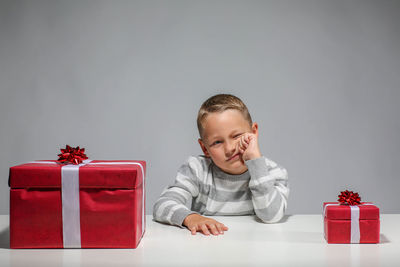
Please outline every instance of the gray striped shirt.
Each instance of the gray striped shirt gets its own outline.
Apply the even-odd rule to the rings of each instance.
[[[238,175],[232,175],[224,172],[217,166],[213,163],[211,159],[204,156],[199,156],[195,157],[190,157],[179,169],[174,183],[166,188],[156,202],[153,209],[153,217],[157,221],[182,227],[183,220],[191,213],[196,213],[204,215],[255,215],[266,223],[271,223],[278,222],[284,215],[287,205],[287,201],[289,192],[287,171],[276,163],[264,157],[246,161],[248,169],[245,173]],[[188,208],[191,200],[191,209]]]

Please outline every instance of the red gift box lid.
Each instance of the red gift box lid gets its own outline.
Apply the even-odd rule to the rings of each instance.
[[[122,188],[132,189],[140,187],[143,182],[144,177],[146,168],[146,162],[134,160],[92,160],[89,164],[79,167],[79,178],[80,188]],[[12,188],[61,188],[61,168],[66,165],[53,160],[46,160],[27,163],[11,167],[9,177],[9,186]]]
[[[324,211],[324,215],[327,219],[338,220],[351,220],[351,210],[350,205],[342,205],[338,202],[323,202]],[[360,213],[359,214],[359,220],[372,220],[379,219],[379,208],[375,205],[370,202],[361,202],[361,205],[356,205],[359,209]],[[328,204],[334,204],[332,205],[326,205]]]

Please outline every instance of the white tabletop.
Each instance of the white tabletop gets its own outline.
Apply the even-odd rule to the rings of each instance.
[[[154,222],[151,215],[147,215],[147,227],[145,235],[137,249],[9,249],[9,230],[8,215],[0,215],[0,266],[96,266],[245,266],[332,266],[336,267],[351,266],[400,266],[400,214],[383,214],[381,218],[381,244],[327,244],[323,237],[323,220],[322,215],[294,215],[286,217],[284,222],[276,224],[264,224],[256,221],[254,216],[212,217],[228,226],[229,230],[224,235],[214,236],[205,236],[199,233],[193,237],[188,230]]]

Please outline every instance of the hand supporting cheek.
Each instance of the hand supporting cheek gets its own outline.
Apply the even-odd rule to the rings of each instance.
[[[250,133],[246,133],[241,136],[239,141],[238,143],[239,151],[242,155],[243,160],[245,161],[250,160],[261,157],[261,153],[259,148],[257,136],[254,134]]]

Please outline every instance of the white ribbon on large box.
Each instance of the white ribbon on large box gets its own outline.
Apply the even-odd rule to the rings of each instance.
[[[89,164],[90,165],[125,165],[127,164],[140,166],[142,175],[143,186],[142,203],[142,227],[141,232],[143,237],[145,226],[145,212],[144,208],[145,194],[145,173],[142,164],[138,162],[99,162],[91,163],[92,160],[88,159],[77,165],[71,164],[63,165],[61,169],[62,214],[63,236],[63,248],[81,248],[80,212],[79,187],[79,167]],[[60,164],[53,161],[33,161],[27,163],[42,164]]]
[[[362,203],[364,204],[354,205],[349,205],[349,206],[351,210],[351,222],[350,220],[351,226],[350,239],[350,243],[360,243],[360,221],[359,216],[360,218],[360,213],[359,206],[368,205],[375,205],[371,203]],[[337,203],[329,203],[324,206],[323,215],[326,216],[326,210],[328,206],[341,206],[341,204]]]

